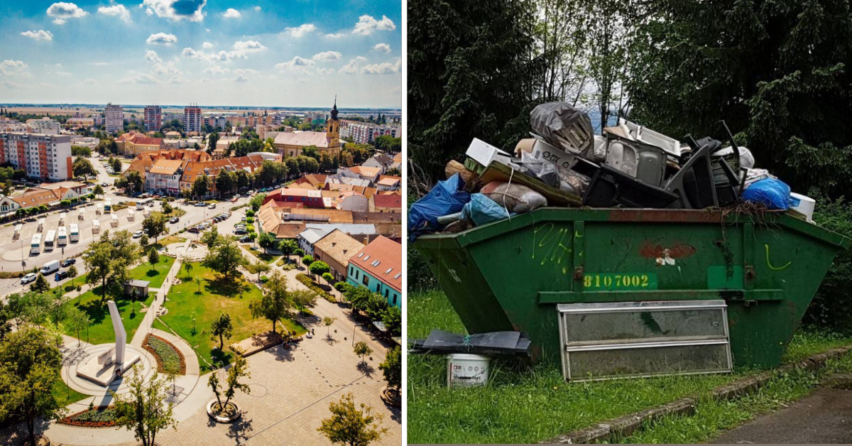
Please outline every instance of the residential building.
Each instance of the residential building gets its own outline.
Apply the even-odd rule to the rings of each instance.
[[[180,179],[183,173],[182,168],[184,160],[171,160],[162,158],[155,161],[149,169],[145,178],[145,190],[162,195],[176,196],[180,194]]]
[[[327,235],[314,244],[314,259],[328,264],[334,277],[335,282],[346,281],[350,259],[366,246],[337,228]]]
[[[0,132],[19,133],[28,133],[28,127],[26,123],[24,123],[6,118],[0,118]]]
[[[372,157],[362,164],[363,167],[381,168],[381,174],[385,174],[389,170],[394,163],[394,158],[387,154],[381,153],[377,153]]]
[[[335,230],[339,230],[359,241],[366,243],[378,236],[375,225],[371,224],[312,224],[308,223],[305,230],[298,235],[297,240],[299,248],[303,250],[306,255],[314,255],[314,246],[317,242],[330,233]]]
[[[394,176],[390,176],[382,175],[376,183],[376,186],[379,191],[396,191],[401,189],[401,177]]]
[[[162,110],[160,106],[146,106],[144,110],[144,116],[145,128],[147,132],[155,132],[159,131],[162,127]]]
[[[373,143],[378,136],[389,135],[395,138],[401,135],[400,128],[395,126],[381,125],[371,123],[343,120],[341,126],[341,138],[351,138],[355,143],[362,144],[366,144]]]
[[[44,117],[40,119],[31,119],[27,120],[27,124],[28,132],[31,133],[49,135],[57,135],[61,132],[61,127],[60,123],[48,117]]]
[[[202,120],[201,108],[196,105],[192,105],[184,108],[184,131],[187,133],[193,133],[191,132],[199,133],[201,132]]]
[[[311,208],[332,208],[331,200],[322,196],[321,191],[317,190],[304,189],[300,188],[283,188],[267,195],[264,200],[264,203],[275,200],[284,204],[297,204],[302,207]]]
[[[8,162],[17,168],[25,170],[28,177],[55,180],[64,180],[73,177],[71,146],[71,137],[66,135],[49,135],[26,133],[0,133],[0,165]]]
[[[65,124],[67,128],[75,129],[88,128],[93,127],[95,124],[94,118],[89,117],[85,118],[79,117],[81,118],[71,118],[67,119]]]
[[[124,130],[124,119],[123,108],[119,105],[114,105],[110,103],[105,108],[104,112],[105,128],[107,132],[113,133]]]
[[[402,271],[402,245],[388,238],[380,236],[367,245],[349,259],[347,277],[347,282],[353,285],[366,287],[372,292],[382,295],[390,305],[401,307]]]
[[[67,188],[46,189],[38,187],[26,189],[23,194],[15,196],[6,196],[0,197],[0,212],[5,214],[9,213],[13,213],[18,209],[23,209],[42,206],[54,207],[59,205],[62,200],[75,198],[79,195]]]
[[[392,195],[374,195],[370,198],[371,204],[370,209],[372,212],[383,213],[401,213],[401,195],[394,194]]]
[[[271,154],[250,154],[243,157],[233,157],[216,160],[202,161],[192,161],[184,163],[183,168],[183,173],[180,179],[180,189],[183,191],[190,191],[193,183],[199,176],[206,175],[210,181],[210,188],[208,192],[208,196],[214,196],[218,194],[216,187],[216,176],[223,170],[234,172],[238,170],[242,170],[252,174],[261,167],[264,161],[269,159],[269,157],[275,157],[273,161],[281,162],[281,155]]]
[[[210,155],[203,151],[185,150],[162,150],[158,151],[152,151],[144,152],[138,155],[133,159],[128,167],[121,175],[126,176],[129,172],[134,171],[138,172],[144,181],[148,173],[155,162],[161,159],[172,160],[179,160],[184,162],[195,161],[210,161]]]
[[[330,118],[326,123],[326,132],[299,131],[278,133],[275,137],[274,142],[274,146],[282,155],[290,157],[301,155],[303,151],[306,147],[315,146],[321,155],[325,154],[334,159],[339,157],[341,148],[340,139],[340,123],[335,99],[335,103],[331,111]]]
[[[377,167],[354,166],[356,167],[344,168],[338,168],[337,174],[341,179],[341,183],[344,178],[353,178],[366,180],[371,184],[376,182],[382,173],[382,168]]]

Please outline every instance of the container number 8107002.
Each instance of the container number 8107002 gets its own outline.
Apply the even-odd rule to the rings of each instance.
[[[590,274],[585,274],[583,280],[583,285],[584,289],[623,290],[657,289],[657,278],[656,274],[650,273],[639,273],[635,274],[627,273],[623,274],[607,273],[592,273]]]

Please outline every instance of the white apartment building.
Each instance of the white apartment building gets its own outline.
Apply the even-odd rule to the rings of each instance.
[[[160,106],[146,106],[144,112],[145,128],[147,132],[155,131],[159,131],[162,127],[162,110]]]
[[[27,120],[27,126],[30,133],[42,134],[57,135],[60,133],[61,127],[60,123],[48,117],[44,117],[40,119],[31,119]]]
[[[112,105],[111,103],[106,106],[104,111],[105,125],[106,131],[111,133],[120,131],[124,129],[124,116],[122,107],[119,105]]]
[[[395,138],[400,134],[399,127],[358,122],[354,121],[342,120],[340,128],[340,138],[351,137],[355,143],[362,144],[372,143],[378,137],[384,135],[389,135]]]
[[[71,136],[65,135],[51,135],[27,133],[0,133],[0,165],[8,162],[17,168],[25,170],[28,177],[55,180],[65,180],[73,177],[71,146]]]
[[[188,133],[191,132],[201,132],[202,120],[201,108],[197,106],[191,106],[185,107],[184,114],[184,132]]]
[[[28,133],[28,127],[26,124],[19,121],[8,119],[0,119],[0,132],[11,132]]]

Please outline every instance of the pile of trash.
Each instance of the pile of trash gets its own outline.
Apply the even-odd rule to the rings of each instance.
[[[441,182],[411,207],[409,214],[409,237],[412,242],[422,234],[441,231],[457,232],[548,206],[566,207],[688,209],[731,208],[745,202],[756,204],[770,210],[791,211],[811,222],[815,202],[811,198],[791,192],[790,187],[765,169],[755,168],[755,160],[748,148],[738,146],[726,124],[721,122],[728,136],[728,144],[709,137],[698,139],[686,134],[684,143],[625,119],[619,119],[617,125],[603,129],[602,135],[595,135],[588,114],[565,103],[553,102],[537,106],[530,114],[533,137],[519,141],[512,155],[476,138],[467,150],[464,164],[451,160],[446,167],[448,180]]]

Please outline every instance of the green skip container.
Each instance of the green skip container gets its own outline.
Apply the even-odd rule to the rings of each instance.
[[[511,330],[524,332],[533,342],[533,358],[559,360],[566,348],[560,339],[560,314],[568,304],[682,302],[689,301],[720,302],[726,309],[730,354],[736,367],[770,368],[778,365],[810,302],[838,252],[849,247],[850,239],[781,212],[764,212],[756,216],[715,210],[613,209],[546,208],[454,234],[433,234],[420,237],[414,245],[424,257],[470,334]]]

